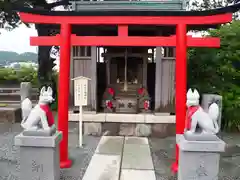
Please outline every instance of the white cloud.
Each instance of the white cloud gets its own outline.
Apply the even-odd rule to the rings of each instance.
[[[33,36],[37,36],[37,32],[34,27],[28,28],[23,24],[17,28],[11,31],[7,31],[3,29],[0,28],[0,52],[1,50],[6,51],[13,51],[18,53],[29,52],[37,52],[37,47],[35,46],[30,46],[30,37]],[[55,10],[65,10],[62,5],[58,7],[56,7]],[[57,0],[48,0],[48,2],[54,2]]]
[[[0,28],[0,50],[9,51],[13,51],[18,53],[29,52],[37,52],[37,47],[35,46],[30,46],[30,37],[33,36],[37,36],[37,31],[33,28],[35,27],[28,28],[23,24],[11,31],[1,30]]]

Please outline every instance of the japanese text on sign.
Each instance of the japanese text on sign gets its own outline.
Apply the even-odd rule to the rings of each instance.
[[[83,77],[75,79],[74,80],[74,95],[75,93],[74,102],[75,106],[86,106],[87,104],[88,87],[88,79]]]

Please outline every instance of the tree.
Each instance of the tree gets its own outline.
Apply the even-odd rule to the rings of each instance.
[[[188,3],[188,8],[192,10],[204,10],[218,8],[227,6],[233,3],[235,3],[238,1],[234,0],[201,0],[203,1],[195,0],[190,0]]]
[[[69,0],[59,0],[50,3],[45,0],[4,0],[0,1],[0,26],[10,30],[16,27],[21,23],[18,15],[16,11],[14,11],[14,7],[17,5],[18,6],[25,6],[29,7],[49,10],[53,10],[55,7],[62,6],[67,7],[69,4]],[[53,63],[54,59],[53,59],[49,57],[50,51],[52,47],[50,46],[39,46],[38,51],[38,62],[39,66],[38,71],[38,77],[40,85],[40,87],[44,85],[49,85],[53,87],[56,87],[56,83],[54,80],[52,71]],[[37,24],[39,25],[35,25],[36,31],[37,29],[38,36],[48,36],[53,35],[59,32],[59,28],[57,27],[54,28],[51,26],[43,24]]]
[[[219,37],[221,40],[221,47],[217,49],[201,48],[193,48],[189,50],[188,69],[188,86],[197,88],[201,93],[215,93],[219,94],[223,96],[223,127],[226,129],[238,128],[240,131],[240,123],[239,119],[240,115],[239,109],[240,109],[240,50],[240,43],[238,39],[240,38],[240,21],[234,21],[230,24],[224,25],[220,29],[208,31],[211,37]]]
[[[6,65],[11,64],[9,63],[22,62],[32,62],[37,63],[37,54],[35,53],[30,52],[26,52],[21,54],[15,53],[17,52],[7,51],[0,51],[0,64],[5,66]]]
[[[50,3],[46,0],[1,0],[0,3],[0,27],[10,30],[16,27],[21,23],[18,15],[16,11],[15,12],[15,7],[17,6],[21,7],[25,6],[29,7],[36,8],[51,10],[59,6],[65,6],[65,7],[69,5],[69,0],[55,0],[55,1]]]
[[[224,7],[237,3],[239,3],[240,1],[240,0],[200,0],[202,1],[196,0],[189,0],[187,3],[187,8],[190,10],[195,10],[199,11],[212,9]],[[233,15],[233,19],[237,19],[239,15],[239,13],[234,13]]]
[[[219,94],[223,96],[223,115],[222,128],[230,130],[231,129],[236,129],[240,130],[240,122],[238,119],[240,115],[238,109],[240,109],[240,64],[240,44],[237,40],[239,36],[240,39],[240,21],[233,21],[232,23],[220,27],[220,29],[207,31],[210,36],[220,37],[221,41],[221,46],[219,49],[199,48],[191,48],[188,52],[189,57],[188,66],[188,86],[197,88],[202,93],[214,93]],[[228,6],[234,3],[239,3],[240,0],[204,0],[200,1],[196,0],[190,0],[188,4],[188,9],[193,10],[205,10],[223,7]],[[238,19],[238,13],[233,14],[233,19]]]

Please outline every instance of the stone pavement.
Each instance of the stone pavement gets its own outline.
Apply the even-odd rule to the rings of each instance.
[[[151,154],[147,138],[134,137],[112,136],[103,136],[100,141],[89,165],[83,178],[83,180],[130,180],[134,179],[143,180],[156,180]]]
[[[100,137],[86,136],[83,137],[84,144],[83,148],[77,148],[78,140],[78,127],[77,123],[69,123],[69,154],[70,158],[74,160],[71,168],[61,170],[61,180],[82,180],[84,175],[91,160],[96,151],[97,153],[96,149],[99,143]],[[14,136],[21,132],[20,124],[0,123],[0,180],[19,180],[19,173],[20,169],[19,158],[19,149],[13,145]],[[148,138],[149,145],[154,167],[156,180],[172,180],[176,179],[176,176],[172,175],[170,169],[171,164],[174,160],[175,144],[175,137],[162,138],[164,139],[156,138]],[[230,134],[222,133],[221,135],[223,140],[229,145],[226,152],[222,154],[220,162],[220,169],[219,180],[240,180],[240,149],[238,145],[240,145],[240,134]],[[103,146],[99,146],[97,151],[101,152],[105,151]],[[117,154],[117,148],[118,144],[113,144],[112,147]],[[129,170],[127,174],[133,174],[138,170]],[[117,171],[113,168],[108,171],[113,172]],[[135,174],[133,179],[140,179]],[[102,170],[102,164],[97,168]],[[133,153],[139,151],[139,149],[135,149]],[[105,159],[104,161],[109,161],[109,159]],[[104,143],[112,143],[110,141]],[[124,169],[125,172],[128,171]],[[117,163],[117,159],[115,162]]]

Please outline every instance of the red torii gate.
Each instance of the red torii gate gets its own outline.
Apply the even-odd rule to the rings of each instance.
[[[220,40],[217,38],[209,38],[211,37],[199,38],[187,37],[187,25],[194,25],[205,24],[205,25],[226,23],[232,21],[232,13],[228,13],[205,16],[75,16],[77,15],[70,16],[64,15],[66,16],[57,15],[58,12],[50,12],[53,14],[39,14],[32,12],[33,13],[20,12],[20,17],[23,22],[30,23],[55,24],[60,24],[61,28],[60,35],[45,37],[31,37],[30,44],[42,46],[45,45],[56,45],[60,46],[60,61],[59,84],[58,109],[58,130],[63,132],[63,139],[60,145],[60,168],[67,168],[71,166],[71,161],[68,157],[68,112],[69,90],[70,68],[70,50],[72,45],[91,46],[176,46],[176,143],[176,161],[171,168],[176,172],[178,167],[178,137],[182,135],[185,127],[186,101],[186,79],[187,65],[186,58],[187,46],[202,47],[220,47]],[[145,37],[128,36],[128,25],[176,25],[176,36],[164,37]],[[71,24],[86,25],[118,25],[118,36],[81,36],[71,35]]]

